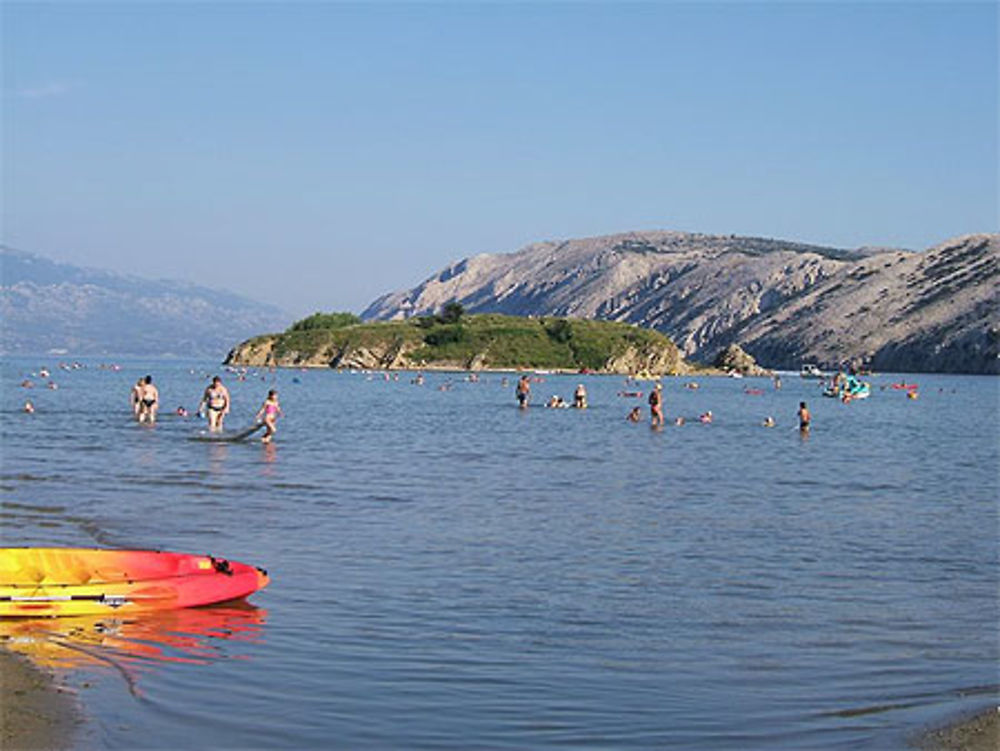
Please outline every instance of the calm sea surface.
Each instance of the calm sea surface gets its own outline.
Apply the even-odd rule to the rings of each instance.
[[[79,748],[538,749],[898,749],[926,723],[996,702],[998,677],[998,378],[917,376],[919,399],[885,387],[900,376],[875,376],[870,400],[848,404],[820,397],[818,384],[788,374],[779,392],[768,380],[701,378],[699,390],[684,389],[687,378],[664,379],[668,419],[713,411],[715,422],[654,430],[624,420],[628,408],[646,401],[617,395],[627,387],[619,377],[551,376],[534,385],[535,407],[516,410],[512,378],[430,373],[423,386],[370,374],[288,370],[237,377],[207,363],[122,363],[122,370],[59,370],[54,360],[5,361],[2,376],[2,535],[4,545],[135,547],[210,553],[268,568],[273,583],[246,606],[184,611],[143,618],[53,620],[2,625],[6,643],[66,676],[90,717],[78,739]],[[208,376],[220,371],[233,394],[232,430],[248,424],[270,387],[278,387],[285,413],[275,443],[212,444],[193,440],[205,423],[168,414],[180,404],[193,411]],[[129,386],[147,372],[154,375],[166,413],[152,429],[130,420]],[[568,399],[581,380],[590,392],[590,410],[548,410],[540,402],[554,393]],[[799,400],[807,400],[814,416],[812,435],[801,438],[794,419]],[[19,384],[45,364],[58,390]],[[27,397],[38,407],[32,416],[20,411]]]

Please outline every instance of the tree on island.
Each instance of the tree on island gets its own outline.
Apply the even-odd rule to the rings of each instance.
[[[464,308],[459,302],[451,302],[445,305],[440,318],[441,323],[448,324],[453,324],[459,322],[464,313]]]

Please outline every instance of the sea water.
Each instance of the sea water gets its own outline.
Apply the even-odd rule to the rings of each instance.
[[[919,384],[919,399],[888,387],[901,376],[873,376],[872,398],[847,404],[822,397],[817,382],[786,374],[780,391],[768,379],[665,378],[666,428],[651,430],[645,400],[621,394],[650,388],[608,376],[538,376],[529,410],[516,409],[513,375],[453,373],[393,374],[304,370],[250,371],[244,381],[208,363],[127,362],[112,370],[93,360],[66,370],[45,359],[3,363],[2,544],[162,549],[225,556],[269,569],[273,582],[243,605],[141,616],[3,623],[4,642],[56,672],[76,690],[88,718],[77,739],[79,748],[525,749],[564,748],[793,749],[897,749],[929,722],[997,702],[998,380],[984,377],[905,376]],[[227,430],[248,426],[270,387],[277,388],[284,413],[275,442],[203,443],[204,421],[172,414],[181,405],[193,412],[208,379],[219,372],[233,393]],[[161,391],[161,419],[152,427],[135,424],[128,407],[131,384],[149,372]],[[569,401],[578,382],[589,390],[588,410],[543,408],[553,393]],[[810,435],[800,435],[795,414],[804,399],[814,415]],[[642,406],[643,423],[624,419],[632,406]],[[711,409],[711,425],[696,420]]]

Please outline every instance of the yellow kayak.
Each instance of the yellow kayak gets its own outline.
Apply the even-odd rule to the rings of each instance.
[[[245,564],[205,555],[139,550],[114,550],[75,548],[0,548],[0,617],[69,616],[184,608],[241,599],[266,586],[270,580],[266,571]]]

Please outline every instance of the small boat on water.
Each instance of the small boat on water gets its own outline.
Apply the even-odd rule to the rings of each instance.
[[[802,378],[821,379],[825,378],[825,374],[818,368],[818,366],[812,363],[806,363],[801,366],[800,375]]]
[[[244,564],[210,556],[143,550],[121,550],[66,548],[0,548],[0,617],[38,617],[106,614],[194,607],[242,599],[267,585],[270,579],[264,570]]]
[[[840,398],[846,402],[857,399],[864,399],[869,397],[871,393],[871,388],[869,383],[860,381],[853,375],[844,376],[839,373],[834,379],[832,385],[823,391],[823,396],[834,398]]]

